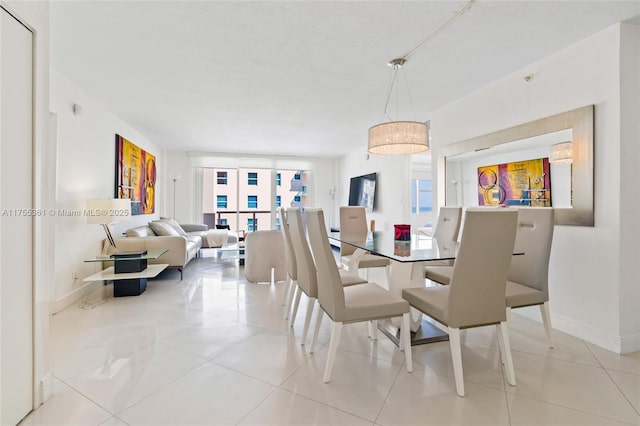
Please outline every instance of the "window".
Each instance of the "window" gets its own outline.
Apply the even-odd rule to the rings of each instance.
[[[258,229],[258,219],[248,218],[247,224],[247,228],[249,232],[257,231]]]
[[[416,179],[411,181],[412,187],[412,194],[411,209],[412,213],[416,213],[432,212],[432,180],[420,180]]]
[[[222,218],[221,217],[219,224],[220,225],[228,225],[227,220],[228,219]]]
[[[248,198],[248,208],[257,208],[258,206],[258,196],[256,195],[249,195]]]
[[[301,176],[300,173],[296,173],[294,176],[294,180],[301,180]]]
[[[276,218],[276,225],[275,223],[276,230],[280,230],[281,229],[281,225],[280,218]]]
[[[299,202],[301,201],[301,197],[297,195],[295,196],[294,197],[294,202]]]
[[[281,186],[281,173],[276,173],[276,184],[277,186]]]
[[[217,184],[222,185],[227,185],[227,172],[222,172],[218,171],[217,174]]]
[[[258,185],[258,176],[257,172],[249,172],[248,175],[248,185]]]
[[[227,196],[225,195],[218,195],[217,198],[217,208],[220,209],[226,209],[227,207]]]
[[[282,196],[278,195],[276,197],[276,207],[281,207],[281,197]]]

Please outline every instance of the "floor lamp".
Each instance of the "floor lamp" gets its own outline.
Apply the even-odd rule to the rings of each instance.
[[[172,179],[173,181],[173,218],[175,221],[176,217],[176,181],[180,179],[181,177],[181,175],[177,175]]]

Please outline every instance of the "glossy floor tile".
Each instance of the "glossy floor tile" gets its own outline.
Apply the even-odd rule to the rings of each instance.
[[[324,317],[315,354],[308,353],[311,334],[303,347],[301,337],[307,305],[303,296],[294,327],[283,318],[282,302],[284,283],[252,284],[245,281],[242,268],[233,260],[220,261],[211,250],[185,267],[183,281],[175,271],[166,271],[150,282],[141,296],[97,300],[73,306],[51,317],[50,325],[55,394],[20,424],[29,425],[468,425],[640,425],[640,354],[617,355],[555,330],[553,350],[547,346],[543,325],[513,313],[509,332],[518,386],[507,385],[493,327],[468,330],[462,352],[466,397],[457,397],[448,342],[413,347],[414,373],[407,373],[402,352],[379,332],[377,342],[368,337],[366,324],[348,324],[343,330],[330,383],[322,381],[332,324]],[[109,295],[111,287],[99,289]]]

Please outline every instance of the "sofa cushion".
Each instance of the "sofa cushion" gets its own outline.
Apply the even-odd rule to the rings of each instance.
[[[163,221],[154,221],[149,223],[149,225],[156,235],[161,236],[180,236],[180,234],[171,226],[167,223]]]
[[[174,219],[168,218],[163,218],[165,219],[156,220],[152,222],[164,222],[168,224],[170,226],[181,236],[187,236],[187,234],[183,229]]]
[[[129,229],[126,232],[126,236],[129,237],[146,237],[155,236],[154,232],[149,226],[145,225]]]

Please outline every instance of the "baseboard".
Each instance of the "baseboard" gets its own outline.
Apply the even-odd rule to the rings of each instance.
[[[105,287],[102,281],[92,281],[94,282],[89,282],[82,286],[72,291],[58,299],[54,302],[53,310],[52,314],[57,313],[74,304],[82,299],[91,295],[92,299],[97,298],[101,300],[106,299],[106,295],[104,291],[100,291]]]
[[[622,338],[615,335],[578,322],[574,320],[552,313],[551,318],[553,328],[584,340],[590,343],[616,353],[623,353]],[[635,342],[640,344],[640,339],[636,335]]]
[[[630,336],[621,338],[621,353],[626,354],[640,351],[640,334]]]
[[[54,382],[52,374],[46,374],[41,380],[40,386],[41,398],[42,403],[46,402],[53,394],[53,386]]]

